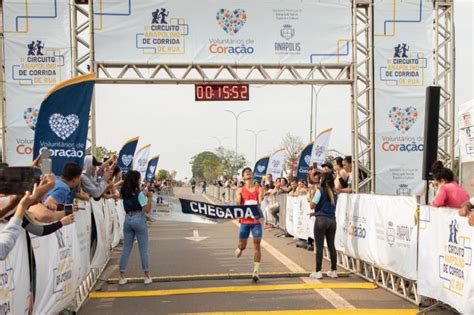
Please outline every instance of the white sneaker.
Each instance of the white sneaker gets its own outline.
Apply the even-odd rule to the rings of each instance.
[[[119,285],[123,285],[127,284],[127,279],[125,278],[120,278],[118,282]]]
[[[331,278],[338,278],[337,272],[334,270],[327,272],[327,276]]]
[[[258,273],[254,273],[252,277],[253,282],[255,282],[259,281],[259,277]]]
[[[153,281],[151,277],[145,277],[144,282],[145,285],[148,285],[152,283]]]
[[[312,279],[322,279],[323,277],[322,273],[319,271],[320,272],[315,272],[311,273],[309,277]]]
[[[242,252],[243,251],[239,248],[238,247],[235,251],[235,257],[238,258],[241,256]]]

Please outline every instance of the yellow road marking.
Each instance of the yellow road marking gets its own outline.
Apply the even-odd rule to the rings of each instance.
[[[371,283],[346,283],[339,282],[335,283],[306,283],[298,284],[276,285],[261,285],[243,286],[221,287],[193,288],[182,289],[162,290],[136,291],[110,292],[91,292],[89,295],[90,298],[119,298],[140,297],[163,296],[197,294],[218,293],[233,293],[246,292],[269,291],[299,290],[314,289],[325,289],[329,288],[334,289],[374,289],[378,287]]]
[[[317,315],[355,315],[359,314],[364,315],[383,315],[387,314],[406,315],[412,315],[417,314],[418,310],[416,309],[346,309],[342,310],[330,309],[323,309],[319,310],[297,310],[275,311],[254,311],[232,312],[217,312],[195,313],[179,313],[177,314],[198,315],[206,314],[213,315],[259,315],[263,314],[274,315],[291,315],[295,314],[300,315],[308,315],[312,314]]]

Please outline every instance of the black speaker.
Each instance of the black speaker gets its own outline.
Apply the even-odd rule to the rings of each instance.
[[[424,180],[432,180],[432,165],[437,160],[438,142],[439,120],[440,96],[440,86],[430,86],[426,88],[425,114],[424,137],[423,166],[422,179]]]

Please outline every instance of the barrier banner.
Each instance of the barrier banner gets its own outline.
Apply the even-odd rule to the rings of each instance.
[[[253,173],[253,181],[257,181],[261,182],[262,181],[262,177],[266,175],[267,168],[268,166],[269,158],[268,156],[260,159],[256,162]]]
[[[182,213],[188,214],[192,214],[204,216],[208,218],[215,219],[229,219],[246,218],[257,219],[262,217],[260,210],[258,205],[244,205],[240,206],[236,205],[217,205],[196,201],[191,200],[179,199],[181,205]]]
[[[120,239],[123,239],[124,237],[123,232],[123,228],[126,214],[123,205],[123,201],[121,200],[120,199],[117,203],[117,207],[116,209],[119,223],[120,227],[121,227],[119,231]]]
[[[76,267],[78,271],[78,283],[81,283],[87,276],[90,270],[91,228],[91,207],[89,202],[85,203],[83,202],[78,206],[85,209],[76,212],[75,217],[75,224],[74,222],[75,233],[73,234],[74,238],[74,244],[77,244],[79,250],[75,250],[73,259]]]
[[[433,0],[406,0],[402,1],[376,0],[374,4],[374,63],[375,131],[375,163],[376,185],[375,190],[377,194],[396,195],[415,195],[420,193],[424,187],[422,179],[422,164],[424,136],[425,94],[426,87],[433,83]]]
[[[470,162],[474,162],[474,99],[468,102],[463,104],[459,107],[459,111],[458,115],[459,119],[459,131],[460,155],[462,163]]]
[[[305,218],[305,212],[303,206],[304,203],[308,203],[300,196],[297,197],[293,197],[292,199],[293,205],[293,218],[294,234],[292,234],[295,238],[302,239],[306,239],[307,237],[307,226]]]
[[[192,0],[170,0],[157,2],[150,0],[99,0],[94,2],[94,28],[95,60],[99,62],[114,62],[151,63],[162,62],[185,63],[207,62],[224,63],[252,63],[287,64],[328,62],[332,63],[347,62],[351,60],[351,0],[308,0],[296,1],[288,0],[274,1],[230,0],[220,1],[206,0],[197,2]]]
[[[98,268],[103,266],[107,262],[110,246],[107,242],[108,240],[106,223],[105,219],[104,202],[102,199],[98,201],[91,199],[90,202],[95,221],[97,233],[97,241],[96,248],[91,264],[91,268]]]
[[[297,178],[301,180],[303,180],[307,178],[308,170],[310,166],[311,160],[311,155],[313,146],[313,142],[311,142],[303,149],[300,155],[300,156],[297,169]]]
[[[135,153],[136,148],[138,143],[139,137],[135,137],[127,141],[122,147],[119,153],[118,160],[118,165],[122,172],[127,172],[131,169]]]
[[[123,225],[121,225],[118,215],[116,201],[113,199],[105,200],[105,209],[108,210],[109,224],[106,228],[107,228],[108,234],[111,240],[107,242],[109,243],[111,248],[115,247],[119,244],[121,237],[121,232],[123,229]]]
[[[39,156],[42,151],[47,149],[51,152],[52,166],[52,172],[55,174],[61,174],[64,164],[71,162],[76,162],[82,166],[85,154],[87,138],[90,108],[95,81],[95,73],[68,80],[57,85],[50,91],[41,105],[36,126],[33,151],[33,159]]]
[[[472,242],[474,238],[474,229],[467,224],[467,218],[459,217],[457,209],[441,208],[435,208],[423,205],[420,210],[419,253],[418,293],[441,301],[453,307],[462,314],[474,314],[474,282]]]
[[[415,225],[416,201],[414,197],[372,195],[360,194],[352,194],[346,197],[343,193],[339,198],[336,211],[337,221],[336,243],[339,248],[343,247],[345,253],[349,255],[384,268],[411,280],[417,280],[417,230]]]
[[[332,128],[329,128],[319,133],[314,141],[311,153],[310,164],[317,163],[318,166],[320,166],[325,162],[327,150],[329,144],[330,138],[332,132]]]
[[[145,180],[150,183],[154,183],[153,182],[155,178],[156,171],[159,160],[160,155],[158,155],[151,158],[148,163],[146,173]]]
[[[140,172],[142,182],[143,181],[145,180],[145,176],[147,169],[149,155],[150,153],[151,146],[150,144],[143,147],[137,151],[134,157],[133,164],[133,170]]]
[[[70,13],[69,0],[59,0],[51,1],[33,0],[20,2],[16,0],[3,0],[3,27],[5,67],[5,115],[4,119],[6,150],[6,161],[10,166],[31,165],[33,152],[34,133],[38,119],[39,109],[46,93],[55,85],[71,77],[71,58]]]
[[[295,236],[295,231],[294,214],[294,205],[295,199],[298,197],[288,196],[290,195],[287,196],[286,207],[285,220],[286,230],[290,235]]]
[[[274,180],[279,177],[283,175],[282,174],[284,167],[285,153],[285,149],[282,148],[272,153],[272,155],[270,156],[267,169],[266,174],[271,174]]]
[[[2,280],[0,283],[0,314],[29,314],[30,304],[31,299],[30,292],[30,287],[28,257],[28,252],[26,238],[26,234],[23,230],[18,237],[14,247],[12,249],[5,260],[0,261],[0,276]],[[6,224],[0,224],[0,231],[5,228]]]

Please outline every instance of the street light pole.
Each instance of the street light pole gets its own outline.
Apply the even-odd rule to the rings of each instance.
[[[235,166],[237,165],[238,153],[238,120],[241,115],[246,112],[250,112],[252,110],[246,110],[242,111],[237,114],[230,110],[225,110],[225,111],[230,113],[234,116],[236,123],[236,135],[235,154]],[[236,171],[235,169],[234,172]]]
[[[257,159],[257,147],[258,135],[263,132],[268,131],[265,129],[256,131],[254,130],[246,129],[246,131],[250,132],[254,135],[255,139],[255,150],[254,163],[256,163]]]
[[[222,141],[228,138],[228,137],[219,138],[217,137],[211,137],[214,139],[218,142],[220,148],[221,146],[222,148]]]

